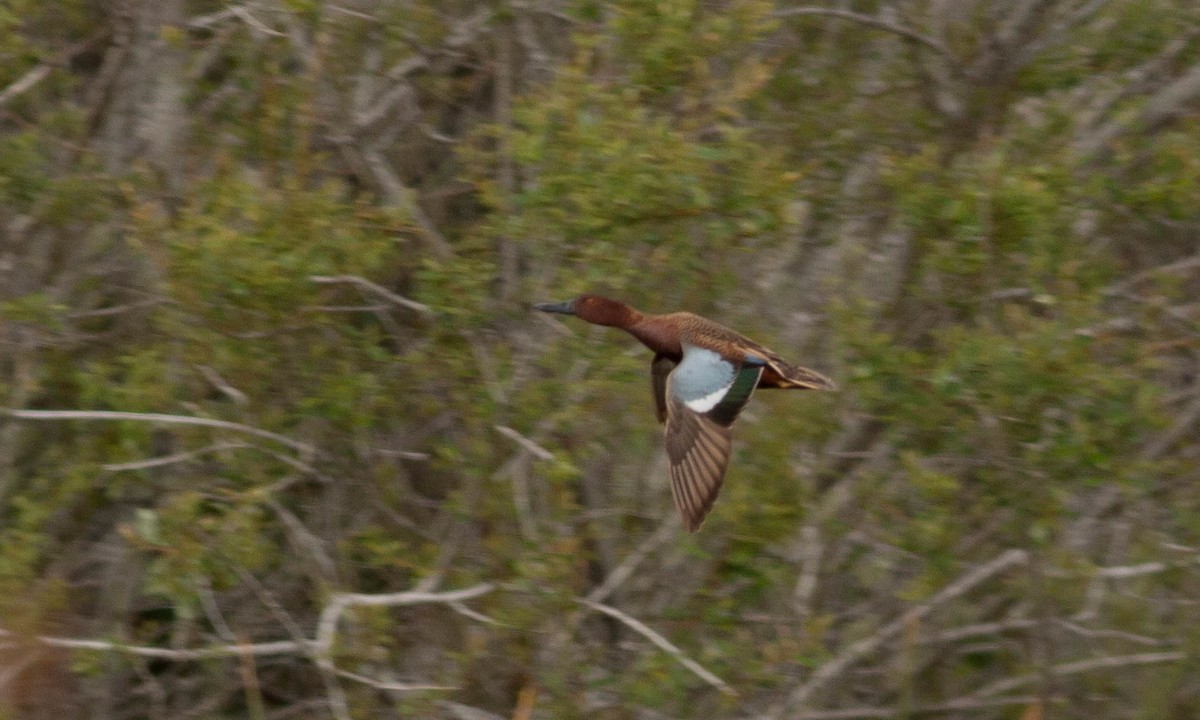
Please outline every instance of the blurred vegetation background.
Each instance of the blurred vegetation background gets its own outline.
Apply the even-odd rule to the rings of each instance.
[[[1193,0],[527,0],[120,0],[8,0],[0,6],[0,437],[0,718],[608,718],[1196,718],[1200,707],[1200,8]],[[840,393],[761,393],[744,416],[723,496],[700,534],[686,535],[674,514],[647,380],[649,354],[624,334],[530,313],[529,302],[566,299],[586,290],[614,295],[648,311],[694,310],[729,325],[840,381]]]

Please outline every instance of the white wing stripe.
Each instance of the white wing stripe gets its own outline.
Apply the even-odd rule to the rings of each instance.
[[[687,407],[693,411],[699,413],[704,413],[713,409],[724,397],[732,386],[733,382],[723,387],[719,388],[711,393],[702,397],[684,402]]]

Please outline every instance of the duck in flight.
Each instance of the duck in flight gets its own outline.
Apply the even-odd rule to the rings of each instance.
[[[731,452],[732,425],[756,388],[835,390],[835,383],[818,372],[789,363],[773,351],[713,321],[691,313],[645,314],[619,301],[595,295],[583,295],[567,302],[535,304],[540,311],[572,315],[593,324],[621,328],[635,337],[655,353],[650,369],[658,420],[666,423],[666,448],[669,460],[672,493],[686,529],[695,533],[710,510],[720,490]]]

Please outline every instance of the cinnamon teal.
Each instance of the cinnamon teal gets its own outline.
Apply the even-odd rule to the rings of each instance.
[[[708,514],[720,490],[731,452],[731,427],[756,388],[835,390],[835,383],[818,372],[789,363],[773,351],[713,321],[691,313],[644,314],[618,301],[595,295],[583,295],[567,302],[535,304],[536,308],[545,312],[572,315],[594,324],[620,328],[630,333],[655,353],[651,366],[652,386],[659,422],[666,422],[666,442],[673,498],[687,530],[695,532]]]

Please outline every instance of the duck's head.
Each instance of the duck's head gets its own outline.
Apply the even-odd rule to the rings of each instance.
[[[635,323],[640,314],[622,302],[601,296],[589,294],[584,294],[572,300],[555,303],[538,303],[533,306],[537,309],[546,312],[572,315],[593,324],[625,328]]]

